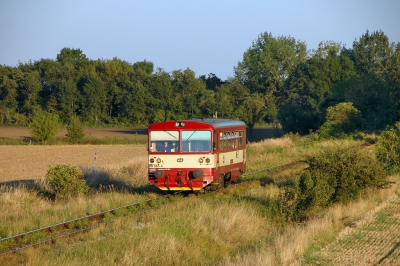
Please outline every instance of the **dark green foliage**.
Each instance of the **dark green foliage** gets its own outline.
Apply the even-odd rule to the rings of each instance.
[[[354,77],[348,80],[336,84],[332,87],[330,96],[327,100],[331,106],[341,102],[350,102],[362,113],[365,123],[366,128],[371,130],[376,129],[382,129],[394,123],[396,118],[396,114],[395,99],[387,81],[387,80],[374,74],[364,74],[358,77]]]
[[[325,207],[332,203],[347,203],[357,198],[358,194],[362,191],[368,188],[383,188],[389,185],[386,175],[381,165],[371,156],[355,149],[341,150],[337,148],[332,148],[325,150],[319,157],[309,157],[306,161],[310,166],[301,174],[298,185],[299,199],[297,203],[297,208],[300,213],[305,213],[312,208]]]
[[[32,136],[34,138],[37,140],[44,142],[47,140],[53,139],[56,135],[58,131],[59,127],[58,115],[54,113],[44,112],[46,111],[37,110],[34,114],[32,121],[29,125],[29,129]]]
[[[387,169],[394,171],[400,171],[400,120],[393,127],[389,127],[381,133],[376,145],[376,156],[379,161],[384,164]]]
[[[341,138],[345,137],[345,135],[341,129],[340,125],[328,122],[326,122],[316,131],[319,137],[319,138],[323,139],[336,138]]]
[[[250,48],[243,54],[243,59],[235,68],[235,78],[246,87],[249,88],[251,93],[257,93],[261,94],[263,98],[268,99],[264,109],[266,109],[265,114],[270,114],[262,118],[267,122],[274,122],[277,114],[278,98],[281,93],[284,89],[286,78],[296,69],[298,65],[305,61],[307,57],[307,51],[305,43],[296,40],[295,38],[282,36],[273,37],[271,33],[266,32],[259,35]]]
[[[214,91],[217,91],[217,88],[222,86],[225,82],[223,81],[219,78],[213,73],[209,73],[207,77],[207,79],[205,75],[200,76],[199,78],[205,82],[206,84],[207,89]]]
[[[266,203],[267,208],[270,219],[274,221],[279,223],[283,223],[294,220],[296,220],[300,217],[297,214],[298,211],[296,206],[297,204],[299,194],[296,187],[292,185],[287,185],[282,188],[281,193],[275,198],[270,198]]]
[[[375,73],[379,75],[383,74],[386,70],[386,65],[393,52],[393,46],[389,42],[388,37],[381,31],[375,31],[371,33],[367,30],[366,33],[361,36],[358,41],[353,41],[353,49],[351,55],[352,59],[354,62],[356,71],[361,74],[368,73]]]
[[[60,52],[60,54],[57,54],[57,61],[63,64],[73,61],[85,60],[86,59],[86,55],[79,49],[73,49],[65,47]]]
[[[276,115],[268,113],[273,109],[276,114],[276,109],[272,107],[273,103],[269,104],[268,103],[270,99],[264,96],[260,93],[254,93],[244,98],[241,107],[237,111],[238,118],[246,123],[250,130],[252,130],[256,122],[262,122],[265,117],[273,117]]]
[[[18,105],[18,81],[22,74],[19,70],[10,67],[0,66],[0,124],[6,125],[13,124],[17,124],[19,123],[17,111]]]
[[[329,41],[320,43],[318,49],[308,52],[305,43],[292,37],[279,36],[275,37],[268,33],[262,33],[243,54],[243,58],[234,69],[234,76],[224,81],[212,74],[198,76],[190,69],[167,72],[160,68],[154,69],[154,64],[145,60],[131,64],[118,58],[90,60],[80,49],[63,48],[54,60],[47,59],[21,64],[16,67],[0,66],[0,125],[27,125],[35,110],[41,109],[58,115],[64,123],[69,123],[68,119],[72,116],[78,116],[85,125],[105,126],[103,125],[146,127],[149,123],[175,119],[212,117],[240,119],[245,121],[250,130],[258,123],[276,123],[278,117],[285,130],[307,134],[310,130],[314,131],[322,124],[326,108],[342,102],[351,102],[362,114],[366,122],[364,129],[371,130],[380,130],[400,119],[400,44],[391,43],[382,31],[371,33],[367,31],[348,49],[335,42]],[[327,125],[322,129],[326,132],[341,130],[337,124]]]
[[[295,104],[285,104],[279,109],[278,114],[278,119],[281,124],[284,131],[286,132],[290,132],[304,134],[308,134],[310,130],[317,129],[318,121],[318,116],[314,113],[310,111],[304,110],[301,105]]]
[[[67,126],[67,139],[73,143],[77,142],[83,138],[85,136],[84,131],[83,125],[80,120],[77,116],[73,116],[70,120],[70,122]]]
[[[56,199],[66,199],[77,196],[81,194],[89,191],[89,187],[86,183],[83,172],[75,167],[70,166],[66,165],[58,165],[54,167],[50,167],[46,175],[46,180],[55,196]]]
[[[145,60],[141,62],[137,62],[133,64],[133,69],[138,70],[136,71],[140,70],[144,72],[148,75],[152,74],[154,70],[154,64],[152,62],[148,62]]]
[[[351,133],[353,133],[363,128],[364,122],[360,111],[355,108],[352,103],[340,103],[336,105],[327,108],[326,118],[326,122],[317,131],[321,138],[327,138],[334,137],[339,138]]]
[[[385,172],[380,164],[370,155],[358,149],[350,149],[342,150],[339,148],[329,148],[316,157],[309,157],[305,161],[310,166],[302,171],[298,181],[285,183],[280,184],[281,191],[278,197],[268,199],[265,203],[266,208],[271,219],[276,222],[301,221],[305,219],[315,211],[335,203],[340,203],[345,204],[358,198],[359,194],[367,189],[379,189],[388,187],[390,183]]]
[[[100,120],[105,117],[106,105],[105,106],[106,100],[106,94],[104,82],[101,79],[97,73],[91,73],[82,80],[82,84],[83,105],[81,111],[83,116],[86,121],[92,121],[95,125]]]

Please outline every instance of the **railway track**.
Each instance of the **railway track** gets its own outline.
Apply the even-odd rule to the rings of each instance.
[[[53,243],[58,239],[89,231],[103,224],[111,223],[117,218],[126,216],[139,215],[172,201],[179,195],[181,195],[185,192],[177,192],[173,194],[163,195],[156,198],[134,203],[94,214],[89,215],[30,231],[0,239],[0,255],[10,254],[28,248],[40,245],[46,243]],[[243,180],[231,186],[235,187],[259,180],[265,176],[254,178],[247,178],[255,174],[265,173],[266,175],[275,174],[291,168],[305,162],[301,161],[296,161],[267,167],[243,174],[241,178],[246,177],[248,180]],[[361,144],[361,148],[367,146],[371,145],[371,143]],[[351,148],[360,147],[359,145]]]
[[[91,230],[100,226],[100,225],[110,223],[119,217],[143,214],[151,209],[156,208],[170,201],[173,201],[175,196],[180,193],[176,193],[174,194],[160,196],[156,198],[127,205],[90,215],[85,216],[75,219],[66,221],[56,224],[19,234],[0,239],[0,255],[3,255],[16,252],[20,250],[46,243],[53,242],[57,239],[70,236]]]

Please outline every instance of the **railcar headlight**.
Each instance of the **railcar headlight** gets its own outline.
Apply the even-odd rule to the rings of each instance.
[[[156,170],[154,174],[156,178],[159,178],[164,176],[164,171],[162,170]]]
[[[161,158],[157,158],[157,163],[161,163]]]
[[[203,158],[199,158],[198,162],[199,160],[199,163],[203,163],[204,159],[203,161]]]
[[[150,161],[150,163],[154,163],[155,159],[154,161],[154,158],[151,158]]]
[[[210,161],[210,158],[207,157],[205,161],[207,162],[205,163],[210,163],[211,159]]]
[[[201,170],[194,170],[193,173],[193,177],[196,178],[204,176],[203,175],[203,171]]]

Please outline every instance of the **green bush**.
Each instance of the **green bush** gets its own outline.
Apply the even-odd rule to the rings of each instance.
[[[319,138],[323,139],[336,138],[341,138],[345,137],[345,135],[343,131],[341,129],[340,125],[328,122],[325,122],[317,131],[316,133],[318,134]]]
[[[342,150],[338,148],[331,148],[326,150],[319,157],[310,157],[305,160],[310,166],[302,172],[298,183],[296,208],[299,216],[305,215],[314,208],[325,207],[333,203],[347,203],[357,198],[360,192],[368,188],[382,188],[386,187],[390,184],[382,167],[372,156],[355,149]]]
[[[381,163],[371,154],[359,149],[343,149],[339,147],[327,148],[319,155],[306,158],[304,161],[309,166],[301,172],[298,180],[291,180],[294,182],[279,183],[281,189],[278,196],[268,199],[265,203],[266,210],[272,220],[276,222],[297,221],[301,221],[314,213],[320,209],[336,203],[346,204],[358,198],[360,193],[364,193],[367,189],[378,189],[385,188],[391,185],[386,173],[383,168]]]
[[[80,120],[77,116],[73,116],[70,121],[70,122],[67,127],[67,137],[69,141],[74,143],[79,141],[85,136],[84,132],[84,128],[83,125]]]
[[[384,131],[380,135],[376,144],[376,151],[375,149],[377,159],[384,165],[386,169],[397,172],[400,171],[400,120],[393,127],[389,127]]]
[[[80,170],[75,167],[70,166],[66,165],[58,165],[54,167],[50,167],[46,175],[46,180],[49,185],[53,191],[56,199],[66,199],[77,196],[80,194],[88,192],[89,188],[84,179],[84,173]]]
[[[58,131],[59,127],[59,119],[57,114],[47,112],[39,110],[35,112],[32,121],[29,125],[29,129],[32,136],[34,138],[37,140],[44,142],[47,140],[52,139],[55,137]]]
[[[326,121],[317,131],[321,138],[327,138],[331,137],[340,138],[348,134],[353,133],[357,130],[362,129],[365,122],[360,111],[356,108],[355,108],[351,102],[343,102],[336,105],[327,108]]]

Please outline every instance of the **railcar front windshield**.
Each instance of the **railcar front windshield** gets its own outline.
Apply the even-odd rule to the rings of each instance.
[[[185,153],[198,152],[210,152],[212,147],[212,140],[211,131],[197,130],[182,130],[181,133],[178,131],[170,131],[165,130],[161,131],[151,131],[149,135],[149,150],[152,152],[178,152],[180,151]]]
[[[185,152],[210,152],[211,150],[211,131],[204,131],[193,130],[189,131],[182,131],[182,151]]]
[[[149,150],[153,152],[177,152],[179,149],[179,131],[169,131],[165,130],[163,131],[151,131],[149,136],[150,140],[150,145]]]

